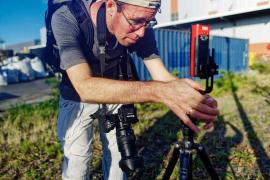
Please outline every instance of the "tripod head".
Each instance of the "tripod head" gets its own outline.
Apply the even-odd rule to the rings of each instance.
[[[209,93],[212,91],[213,87],[213,83],[214,75],[219,73],[218,72],[218,66],[214,61],[214,56],[215,52],[213,48],[210,52],[209,45],[209,39],[210,27],[209,25],[205,25],[195,24],[197,25],[192,25],[191,30],[191,36],[190,57],[190,76],[193,77],[198,77],[201,79],[206,79],[206,87],[204,92],[202,93]],[[209,81],[210,78],[210,83]]]

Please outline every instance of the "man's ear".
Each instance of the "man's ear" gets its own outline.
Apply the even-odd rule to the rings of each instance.
[[[114,15],[117,11],[117,5],[115,1],[116,0],[105,0],[106,5],[106,9],[110,16]]]

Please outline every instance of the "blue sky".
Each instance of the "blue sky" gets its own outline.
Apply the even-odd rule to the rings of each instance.
[[[47,7],[47,0],[0,0],[0,37],[4,40],[6,45],[18,43],[40,38],[40,28],[45,27],[44,17],[45,11]]]

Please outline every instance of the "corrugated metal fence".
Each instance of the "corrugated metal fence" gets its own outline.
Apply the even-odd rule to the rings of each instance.
[[[175,71],[180,73],[179,77],[183,78],[185,77],[189,77],[189,71],[190,49],[190,33],[181,31],[173,30],[155,29],[155,35],[160,55],[165,65],[171,72]],[[232,38],[212,36],[210,39],[210,48],[215,48],[215,61],[219,66],[219,70],[227,70],[235,72],[239,72],[247,70],[248,64],[248,40]],[[139,76],[141,80],[149,80],[150,76],[147,70],[144,65],[143,61],[139,58],[136,55],[132,54],[137,70]]]

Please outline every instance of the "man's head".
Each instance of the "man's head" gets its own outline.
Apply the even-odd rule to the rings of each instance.
[[[160,0],[106,0],[107,14],[106,16],[108,28],[111,33],[115,35],[120,44],[124,46],[129,46],[137,42],[139,38],[143,37],[147,27],[151,26],[154,21],[155,23],[155,16],[160,6]]]

